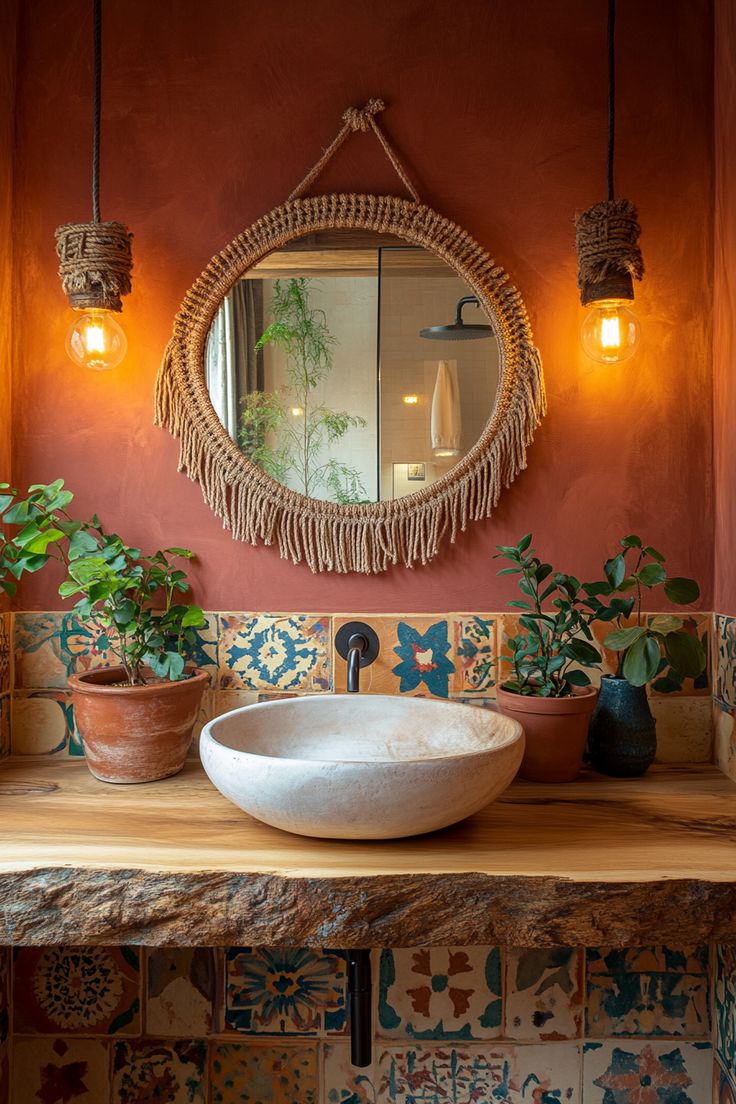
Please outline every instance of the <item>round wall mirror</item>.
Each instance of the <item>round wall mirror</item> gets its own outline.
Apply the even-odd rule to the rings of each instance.
[[[402,561],[407,567],[433,558],[443,539],[454,541],[470,520],[489,516],[502,491],[526,463],[526,450],[545,407],[542,373],[523,304],[504,271],[464,231],[421,204],[392,197],[337,195],[292,200],[258,221],[215,257],[183,301],[157,382],[156,420],[181,438],[180,469],[200,483],[205,498],[237,540],[278,544],[282,555],[320,570],[375,572]]]
[[[344,504],[375,503],[404,497],[438,482],[477,443],[493,410],[499,384],[499,348],[492,323],[465,280],[443,260],[425,248],[407,245],[391,235],[338,229],[304,236],[265,256],[234,284],[218,308],[207,337],[205,364],[207,390],[220,422],[242,454],[281,484],[308,497]]]

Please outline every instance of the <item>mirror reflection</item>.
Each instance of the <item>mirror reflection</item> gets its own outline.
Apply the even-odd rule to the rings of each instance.
[[[494,407],[499,377],[498,343],[489,320],[462,278],[436,255],[391,236],[351,230],[312,234],[268,255],[234,285],[216,314],[208,337],[205,366],[209,395],[222,425],[244,454],[281,483],[310,497],[344,503],[377,502],[412,494],[441,478],[477,442]]]

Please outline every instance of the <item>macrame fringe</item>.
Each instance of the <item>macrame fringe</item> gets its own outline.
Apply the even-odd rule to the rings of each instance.
[[[432,560],[444,539],[454,542],[470,521],[490,517],[502,492],[526,465],[526,452],[546,408],[541,361],[533,342],[523,302],[505,274],[465,232],[427,207],[396,198],[348,194],[291,201],[260,220],[212,260],[183,302],[157,379],[155,421],[180,439],[179,469],[200,484],[204,498],[236,540],[278,546],[283,559],[307,563],[312,571],[378,573],[399,562],[408,567]],[[442,480],[411,496],[377,504],[344,506],[305,497],[277,483],[244,457],[221,425],[209,399],[202,367],[208,329],[225,293],[260,257],[305,232],[338,227],[362,228],[393,233],[432,250],[463,275],[495,321],[502,355],[501,387],[491,419],[477,444]]]

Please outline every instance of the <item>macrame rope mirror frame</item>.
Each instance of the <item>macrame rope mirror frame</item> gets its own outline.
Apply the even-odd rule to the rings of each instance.
[[[427,564],[437,553],[443,540],[454,542],[470,521],[489,517],[500,496],[526,464],[526,451],[546,409],[542,367],[522,298],[505,272],[467,232],[420,201],[407,173],[374,118],[385,106],[377,99],[345,112],[339,135],[285,203],[259,219],[215,256],[187,293],[178,312],[156,384],[155,422],[180,440],[179,470],[200,484],[204,498],[235,539],[254,544],[278,545],[282,558],[307,563],[312,571],[379,573],[396,564]],[[437,482],[411,495],[379,503],[343,505],[307,497],[278,483],[244,456],[220,422],[208,395],[204,367],[205,348],[210,325],[226,294],[251,267],[269,253],[308,233],[336,229],[361,229],[392,234],[434,253],[464,279],[490,318],[500,348],[500,382],[492,414],[475,446]],[[373,129],[412,199],[352,193],[302,197],[350,132]]]

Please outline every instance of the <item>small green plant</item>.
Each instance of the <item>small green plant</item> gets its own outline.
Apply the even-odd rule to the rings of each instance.
[[[527,534],[514,546],[497,546],[498,552],[494,558],[507,560],[511,565],[498,571],[499,575],[519,575],[518,586],[525,598],[509,601],[506,605],[523,611],[519,619],[520,633],[508,639],[510,655],[501,657],[511,663],[514,675],[503,684],[503,688],[514,693],[547,697],[566,697],[575,693],[575,688],[589,686],[591,679],[583,668],[598,668],[602,659],[589,627],[595,615],[585,606],[589,591],[573,576],[554,571],[551,565],[540,560],[531,546],[532,534]],[[552,606],[551,611],[542,608],[545,602]]]
[[[272,343],[284,351],[289,387],[273,392],[252,391],[243,400],[239,440],[242,450],[251,460],[278,481],[313,497],[330,497],[339,504],[366,501],[366,492],[359,471],[333,457],[324,460],[326,450],[343,438],[350,428],[364,427],[366,423],[362,417],[314,403],[313,393],[318,384],[328,376],[333,367],[332,350],[335,340],[329,331],[324,312],[310,306],[310,281],[304,277],[274,282],[273,319],[255,346],[257,351]]]
[[[665,557],[654,547],[645,544],[638,535],[630,535],[620,539],[621,551],[606,561],[604,567],[605,581],[584,585],[588,596],[588,607],[598,621],[615,623],[616,627],[603,639],[604,646],[618,653],[617,677],[626,679],[631,685],[642,686],[654,679],[669,667],[672,673],[668,678],[675,688],[686,677],[697,679],[706,667],[706,651],[697,636],[688,631],[682,618],[675,615],[662,614],[651,617],[642,613],[643,594],[661,586],[670,602],[679,605],[691,604],[699,599],[700,590],[696,581],[682,577],[668,577],[665,567]],[[633,615],[637,622],[630,626],[624,623]],[[602,598],[610,599],[607,605]]]
[[[73,519],[66,510],[73,497],[60,478],[50,485],[32,485],[24,498],[6,484],[0,485],[0,586],[9,596],[15,593],[18,579],[25,573],[39,571],[51,558],[63,562],[68,576],[58,589],[63,598],[79,595],[75,608],[83,620],[95,616],[104,625],[112,642],[111,649],[123,665],[128,685],[145,684],[144,667],[148,665],[156,676],[176,681],[184,676],[186,656],[196,641],[194,630],[205,622],[201,608],[174,600],[190,590],[185,572],[170,560],[193,558],[193,552],[183,548],[170,548],[147,555],[125,544],[118,535],[106,533],[96,515],[86,523]]]

